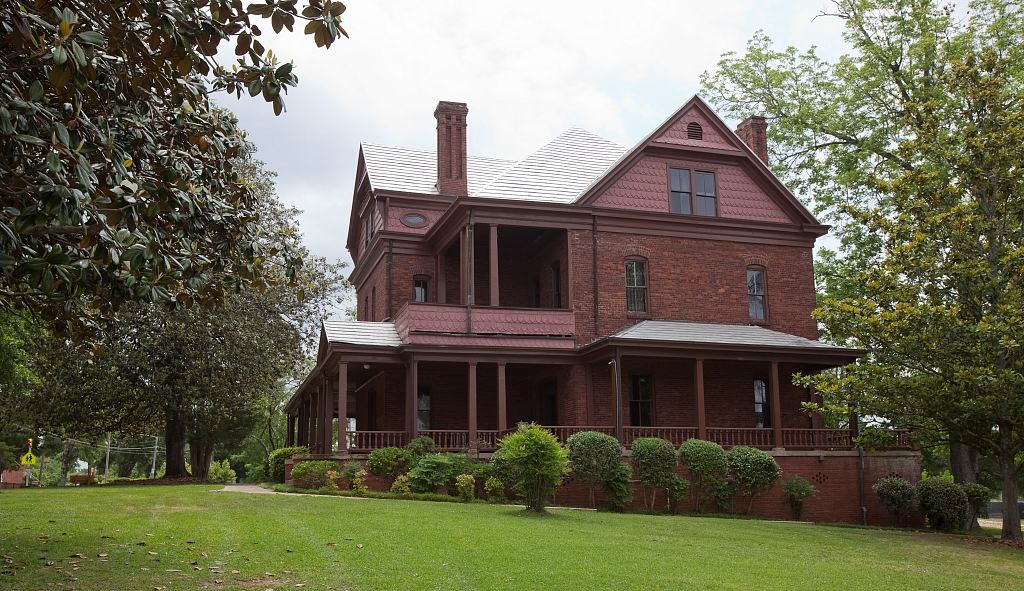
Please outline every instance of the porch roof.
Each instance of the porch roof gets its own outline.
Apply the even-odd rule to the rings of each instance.
[[[328,343],[337,343],[395,348],[401,346],[402,342],[392,322],[377,322],[334,320],[329,319],[324,321],[323,325]]]
[[[827,343],[769,329],[760,326],[656,320],[644,320],[600,340],[592,345],[598,345],[602,342],[635,343],[654,343],[671,346],[692,347],[711,347],[721,349],[767,350],[812,353],[850,357],[859,357],[865,354],[863,350],[840,347]]]

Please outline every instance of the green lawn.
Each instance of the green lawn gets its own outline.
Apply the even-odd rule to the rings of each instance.
[[[612,514],[558,509],[546,517],[526,516],[514,507],[404,501],[212,492],[216,486],[124,487],[0,491],[0,589],[159,590],[196,589],[479,589],[674,589],[880,589],[1024,589],[1024,552],[988,543],[970,543],[957,536],[730,519]]]

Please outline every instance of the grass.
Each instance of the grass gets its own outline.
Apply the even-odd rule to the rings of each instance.
[[[984,542],[969,542],[958,536],[888,530],[681,516],[656,516],[560,510],[543,517],[529,516],[511,506],[216,492],[217,486],[106,487],[0,491],[0,589],[152,590],[217,589],[445,589],[587,589],[859,589],[1024,589],[1024,551]]]

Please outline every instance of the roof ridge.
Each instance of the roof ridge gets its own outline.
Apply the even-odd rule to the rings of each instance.
[[[436,149],[430,149],[416,148],[391,144],[386,144],[374,142],[360,141],[360,146],[371,146],[381,148],[392,149],[436,155]],[[519,162],[517,160],[493,156],[474,155],[470,154],[466,158],[473,159],[481,159],[513,163]]]

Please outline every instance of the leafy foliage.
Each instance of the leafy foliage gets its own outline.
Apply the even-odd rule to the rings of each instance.
[[[177,306],[218,301],[241,286],[264,284],[268,255],[281,254],[288,263],[284,275],[292,277],[301,263],[281,246],[261,244],[256,200],[232,161],[245,150],[246,140],[233,115],[212,105],[210,93],[261,95],[279,115],[284,109],[284,93],[298,82],[292,63],[281,63],[260,41],[259,19],[268,19],[275,32],[293,28],[296,19],[308,21],[304,31],[325,47],[345,33],[340,20],[345,5],[327,0],[310,0],[301,9],[295,0],[272,0],[247,6],[232,0],[137,0],[90,2],[61,1],[0,4],[0,67],[6,81],[0,91],[0,200],[0,305],[26,307],[64,333],[95,327],[127,301],[159,302]],[[218,62],[217,54],[233,45],[236,62],[227,68]]]
[[[685,500],[689,495],[690,483],[689,481],[677,475],[673,475],[666,487],[666,495],[669,512],[674,514],[678,511],[681,501]]]
[[[472,462],[463,454],[434,453],[423,456],[409,473],[411,487],[414,492],[421,493],[432,493],[442,488],[446,488],[451,491],[455,491],[455,480],[458,475],[472,473]]]
[[[285,479],[285,461],[296,455],[308,453],[308,449],[304,447],[286,447],[277,449],[270,453],[268,459],[268,476],[272,482],[284,483]]]
[[[632,501],[633,497],[632,470],[628,463],[620,461],[613,472],[610,478],[604,482],[603,486],[608,498],[609,506],[611,510],[620,512],[625,510]]]
[[[357,475],[364,467],[360,462],[347,462],[342,469],[341,474],[342,480],[346,482],[351,489],[352,487]]]
[[[337,471],[337,463],[327,460],[307,460],[296,463],[293,467],[291,475],[296,487],[310,489],[317,489],[328,486],[333,486],[333,482],[329,478],[328,473]]]
[[[762,450],[744,446],[735,446],[728,453],[729,474],[732,482],[740,494],[748,497],[747,513],[749,513],[754,497],[771,487],[781,476],[781,471],[774,457]]]
[[[994,491],[983,485],[976,483],[965,483],[960,485],[967,498],[968,506],[968,514],[967,523],[970,528],[973,528],[978,518],[984,515],[985,505],[995,496]]]
[[[916,498],[916,491],[913,485],[905,479],[898,477],[887,477],[879,480],[873,485],[872,489],[886,509],[895,515],[898,526],[905,516],[913,509]]]
[[[696,496],[695,510],[701,511],[705,501],[719,498],[715,495],[724,489],[729,471],[729,459],[724,449],[716,443],[697,439],[687,439],[680,447],[679,454],[692,478]]]
[[[455,480],[456,485],[455,487],[459,498],[465,502],[470,502],[475,498],[476,480],[472,474],[459,474]]]
[[[410,477],[406,474],[401,474],[395,478],[390,487],[390,492],[397,494],[409,494],[412,492],[410,484]]]
[[[394,447],[375,449],[370,454],[367,461],[367,469],[370,473],[383,478],[392,479],[406,471],[412,462],[412,456],[406,449]]]
[[[520,423],[516,431],[501,438],[497,450],[491,459],[496,473],[506,482],[510,484],[514,492],[522,496],[529,511],[543,512],[548,497],[561,482],[563,475],[569,471],[567,451],[550,432],[535,424]]]
[[[942,531],[953,531],[963,529],[968,513],[968,496],[960,486],[948,480],[933,477],[921,480],[917,485],[916,490],[921,512],[927,517],[929,526]]]
[[[484,483],[484,493],[488,501],[492,503],[502,502],[505,497],[505,485],[499,478],[492,476],[486,479]]]
[[[228,460],[225,459],[219,462],[215,461],[211,463],[207,478],[211,483],[232,484],[236,482],[237,478],[235,470],[233,470]]]
[[[637,476],[644,490],[644,502],[648,509],[654,509],[656,491],[658,487],[664,487],[670,484],[677,462],[676,451],[671,442],[660,438],[637,438],[632,443],[631,448],[632,460],[635,467]]]
[[[804,478],[797,475],[786,481],[783,486],[783,493],[792,510],[793,517],[796,521],[801,519],[805,502],[809,499],[817,494],[817,489],[808,481]]]
[[[429,454],[437,453],[437,448],[436,444],[432,438],[428,436],[419,436],[407,442],[405,449],[412,455],[412,461],[414,465],[422,458]]]
[[[566,440],[567,456],[574,474],[578,478],[588,487],[591,507],[595,506],[594,492],[596,488],[602,486],[614,477],[622,462],[621,457],[622,453],[620,444],[617,439],[606,434],[592,431],[584,431],[573,434]]]

